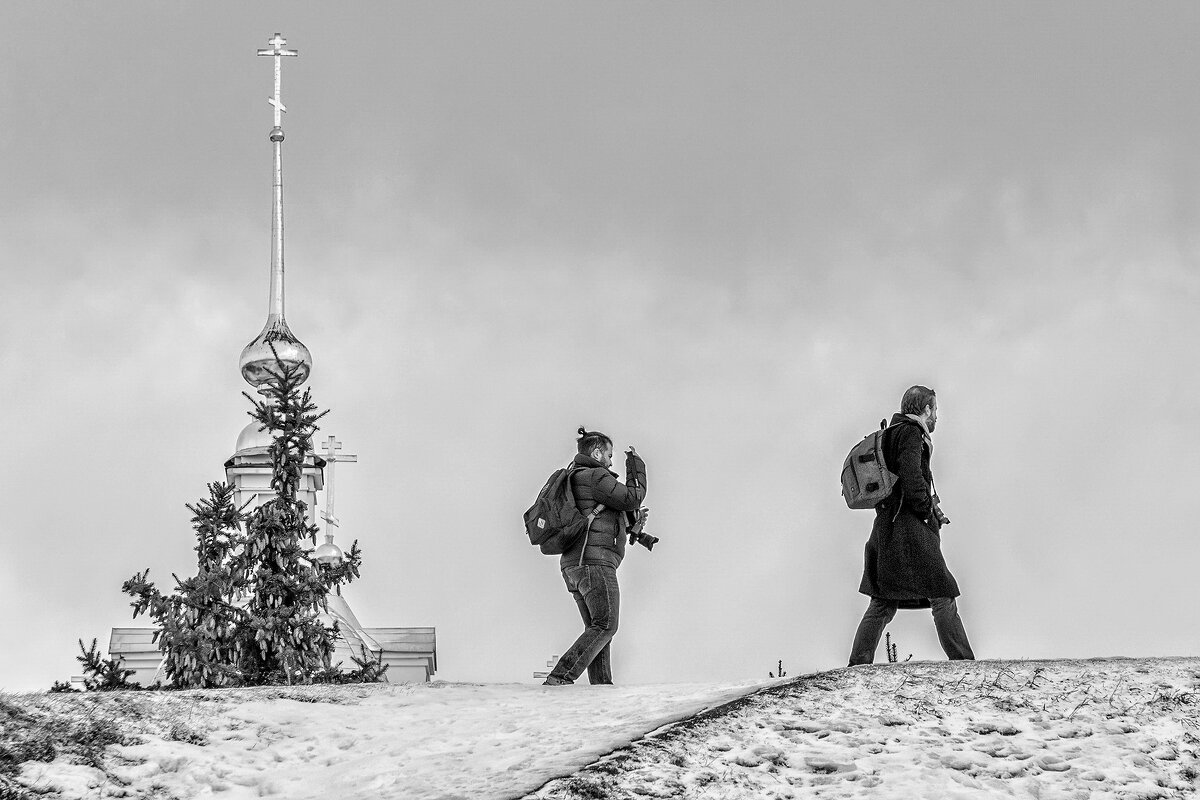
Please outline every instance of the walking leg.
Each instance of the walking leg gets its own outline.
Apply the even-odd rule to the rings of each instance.
[[[850,666],[873,663],[875,652],[885,627],[893,619],[897,609],[897,603],[877,598],[872,598],[861,620],[856,632],[849,661]]]
[[[609,664],[609,643],[616,631],[619,611],[619,597],[614,570],[610,567],[586,565],[564,570],[564,578],[576,603],[585,627],[583,632],[559,660],[547,678],[547,684],[572,683],[587,669],[592,683],[602,682],[611,683],[611,668]],[[603,651],[604,657],[594,671],[589,667]]]
[[[606,610],[606,619],[608,639],[588,665],[587,672],[590,685],[609,685],[613,684],[611,654],[611,643],[619,624],[620,591],[615,572],[612,568],[602,568],[603,601],[594,598],[590,601],[592,605],[594,618],[602,616],[596,609],[602,608]]]
[[[959,615],[955,597],[931,598],[931,608],[938,637],[944,651],[950,660],[974,660],[975,658]]]

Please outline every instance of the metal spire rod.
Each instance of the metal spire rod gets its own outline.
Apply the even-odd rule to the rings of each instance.
[[[274,152],[272,238],[272,257],[269,314],[282,317],[284,313],[284,240],[282,167],[281,146],[284,136],[281,125],[283,112],[287,110],[281,99],[281,57],[297,57],[299,51],[284,49],[286,41],[278,31],[269,41],[271,48],[257,50],[257,56],[269,56],[274,58],[274,96],[268,98],[268,102],[274,109],[274,126],[270,134]]]
[[[269,309],[267,319],[261,333],[244,348],[238,362],[243,378],[252,386],[260,388],[276,374],[278,361],[300,368],[300,380],[307,379],[313,363],[308,350],[291,331],[284,318],[284,246],[283,189],[281,145],[284,135],[281,125],[282,115],[286,110],[281,97],[281,57],[298,56],[298,51],[283,48],[287,41],[277,32],[269,41],[271,48],[256,51],[258,56],[274,57],[274,95],[267,100],[274,110],[274,124],[269,137],[273,145],[274,167],[273,184],[272,248],[271,257]]]

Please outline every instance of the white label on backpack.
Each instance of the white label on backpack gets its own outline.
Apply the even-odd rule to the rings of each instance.
[[[545,518],[539,518],[537,522],[537,525],[539,529],[543,529],[546,527],[546,523],[544,519]]]

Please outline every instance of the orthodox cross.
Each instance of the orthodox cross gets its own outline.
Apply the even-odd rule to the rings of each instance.
[[[326,521],[328,526],[338,527],[339,523],[334,512],[334,467],[337,462],[357,462],[357,455],[347,454],[340,454],[336,452],[342,448],[342,443],[336,440],[334,436],[330,435],[325,442],[325,452],[322,456],[327,463],[326,494],[326,509],[320,515]]]
[[[276,128],[281,127],[281,112],[285,112],[286,108],[281,102],[281,57],[290,56],[298,56],[298,51],[285,49],[286,40],[278,32],[267,42],[273,46],[269,49],[261,49],[257,51],[257,56],[274,56],[274,96],[267,100],[274,108],[274,124]]]

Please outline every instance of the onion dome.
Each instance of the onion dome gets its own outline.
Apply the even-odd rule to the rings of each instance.
[[[242,377],[253,387],[259,387],[279,372],[278,360],[291,367],[299,367],[301,381],[306,380],[311,370],[312,358],[308,348],[292,333],[283,316],[272,313],[258,336],[244,347],[240,355],[239,366]]]
[[[337,566],[343,560],[344,556],[343,552],[337,545],[333,543],[333,535],[327,535],[325,543],[321,544],[312,551],[312,558],[319,563],[331,566]]]

